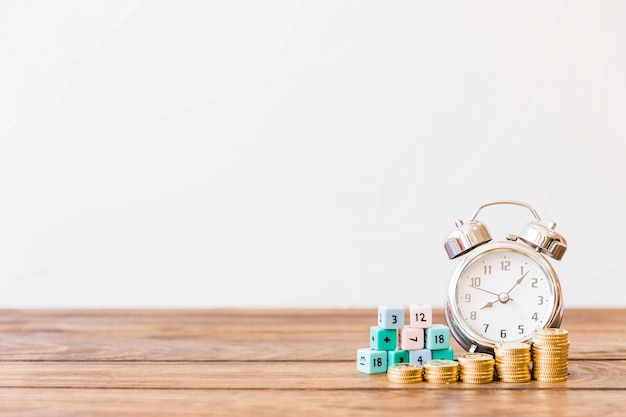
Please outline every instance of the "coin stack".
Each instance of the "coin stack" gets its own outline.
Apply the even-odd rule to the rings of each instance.
[[[425,362],[424,366],[424,380],[431,383],[446,384],[456,382],[458,378],[459,368],[458,362],[445,359],[436,359]]]
[[[495,361],[492,355],[485,353],[467,353],[463,354],[460,354],[457,359],[460,367],[460,380],[466,383],[479,384],[489,383],[493,381],[494,377],[494,369]]]
[[[494,350],[496,358],[495,362],[498,378],[503,382],[514,383],[529,382],[531,379],[530,367],[531,355],[531,348],[530,344],[513,342],[515,343],[504,343],[496,344]]]
[[[406,363],[395,363],[388,366],[387,374],[389,381],[397,383],[402,383],[406,384],[411,383],[415,383],[423,381],[423,368],[421,365]]]
[[[568,368],[568,356],[569,348],[568,331],[563,329],[547,328],[536,330],[533,335],[532,355],[533,357],[533,376],[537,381],[544,382],[563,382],[567,380]]]

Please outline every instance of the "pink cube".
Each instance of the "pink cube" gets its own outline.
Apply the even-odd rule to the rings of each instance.
[[[409,323],[410,327],[422,329],[432,327],[432,305],[428,304],[410,304],[410,319]]]
[[[415,350],[419,350],[424,348],[425,336],[424,329],[406,326],[400,330],[400,343],[401,349],[410,351]]]

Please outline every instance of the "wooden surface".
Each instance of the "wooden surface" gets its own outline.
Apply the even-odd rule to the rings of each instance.
[[[369,328],[376,320],[376,310],[110,310],[42,311],[38,310],[0,311],[0,414],[25,416],[126,415],[164,416],[171,415],[359,415],[445,415],[456,416],[515,415],[626,416],[626,310],[567,310],[562,326],[570,331],[570,375],[567,382],[511,384],[496,382],[484,385],[458,383],[447,385],[427,384],[400,385],[390,383],[384,374],[367,375],[356,372],[356,349],[368,346]],[[441,311],[436,311],[435,322],[445,323]],[[454,343],[456,353],[462,350]]]

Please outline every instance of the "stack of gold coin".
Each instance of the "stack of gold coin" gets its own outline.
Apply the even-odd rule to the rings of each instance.
[[[494,359],[498,377],[502,382],[515,383],[528,382],[531,380],[530,365],[531,357],[530,344],[512,342],[514,343],[504,343],[496,344],[494,350],[496,359]]]
[[[568,331],[563,329],[548,328],[544,329],[537,329],[533,335],[533,345],[532,349],[533,363],[533,376],[537,381],[546,382],[563,382],[567,380],[568,368],[568,356],[569,348]]]
[[[420,365],[408,363],[394,363],[388,367],[387,374],[389,381],[397,383],[415,383],[423,381],[423,367]]]
[[[457,359],[460,369],[460,380],[466,383],[481,384],[492,382],[494,378],[494,367],[495,361],[492,355],[484,353],[466,353],[464,354],[460,354]]]
[[[458,362],[452,360],[440,359],[436,359],[425,362],[424,366],[424,378],[427,382],[434,383],[444,384],[456,382],[458,378],[459,367]]]

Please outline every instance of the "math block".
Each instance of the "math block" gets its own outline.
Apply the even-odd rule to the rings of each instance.
[[[370,329],[370,348],[376,350],[395,350],[397,345],[397,337],[395,329],[384,329],[377,326],[372,326]]]
[[[400,330],[400,345],[401,349],[408,350],[419,350],[424,348],[424,329],[406,326]]]
[[[363,373],[370,374],[383,373],[387,371],[387,363],[388,355],[387,351],[381,351],[368,348],[357,349],[357,370]]]
[[[378,326],[384,329],[401,329],[404,325],[404,307],[400,306],[392,306],[382,305],[378,307]]]
[[[431,304],[410,304],[410,312],[409,323],[410,327],[421,328],[427,328],[432,326],[433,322],[433,312]]]
[[[398,350],[387,351],[388,357],[388,366],[395,363],[409,363],[409,352],[406,350],[396,349]]]
[[[432,353],[430,350],[426,349],[423,349],[419,350],[409,351],[409,362],[415,364],[422,365],[428,361],[432,359]]]
[[[449,348],[440,350],[432,350],[432,359],[442,359],[453,360],[454,358],[454,352],[453,350],[450,346]]]
[[[432,327],[425,329],[425,348],[433,350],[441,350],[446,349],[450,347],[450,330],[447,326],[439,324],[434,324]]]

